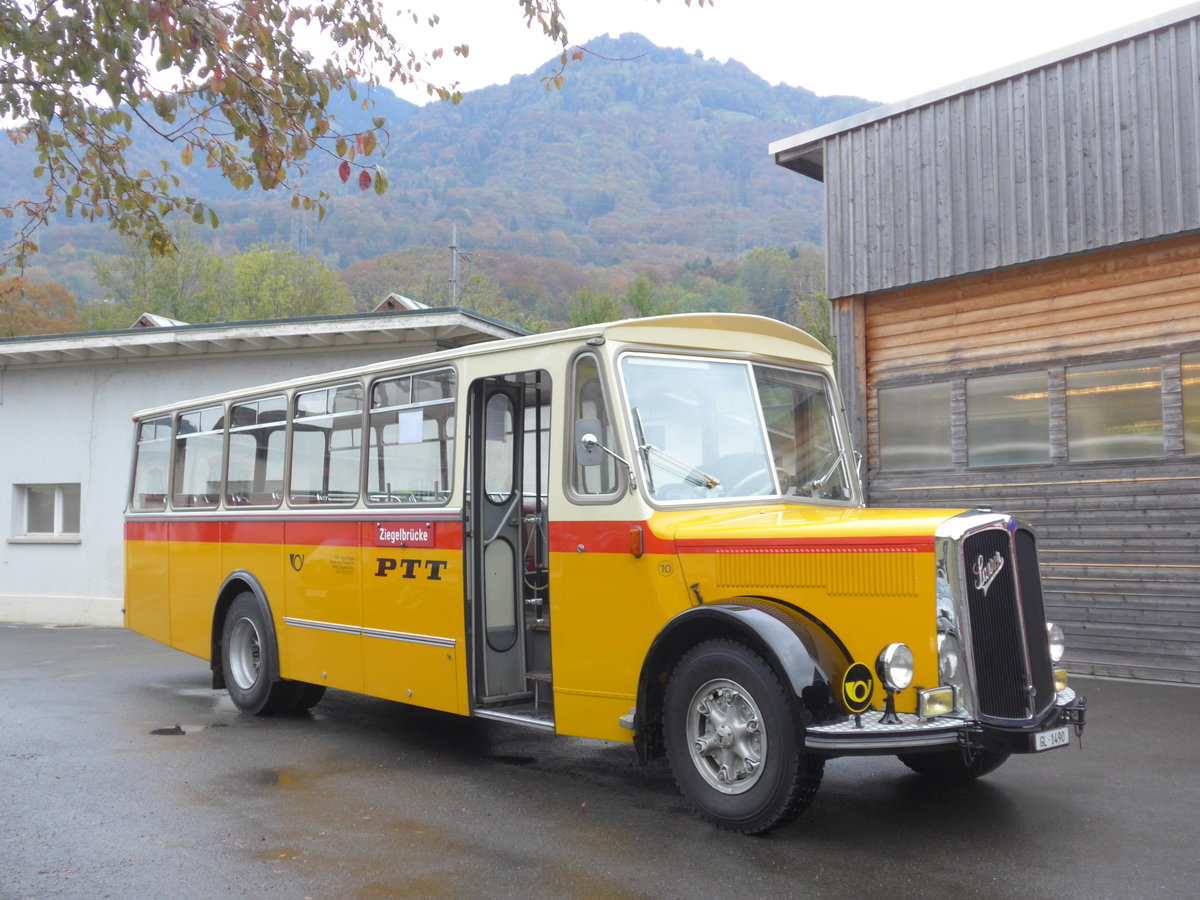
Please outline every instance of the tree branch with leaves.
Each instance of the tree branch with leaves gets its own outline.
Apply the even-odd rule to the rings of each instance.
[[[344,182],[358,170],[358,185],[383,193],[389,184],[383,167],[366,162],[380,146],[381,118],[366,132],[342,133],[327,112],[331,93],[368,86],[363,108],[370,108],[369,87],[377,83],[422,84],[430,95],[456,104],[462,97],[456,87],[427,80],[427,68],[447,52],[466,57],[465,43],[418,54],[399,38],[400,28],[436,28],[439,17],[394,12],[386,0],[227,0],[0,0],[0,116],[16,124],[6,133],[14,143],[32,146],[40,195],[0,202],[0,215],[15,221],[12,239],[0,247],[0,273],[23,264],[36,249],[35,232],[58,214],[105,220],[120,233],[145,243],[156,254],[175,250],[168,220],[179,215],[216,227],[217,213],[203,200],[183,193],[175,166],[199,164],[218,170],[237,189],[290,190],[293,206],[325,212],[326,193],[307,194],[299,183],[317,152],[335,163]],[[525,21],[561,48],[560,67],[546,79],[547,87],[560,87],[570,48],[560,0],[515,0]],[[136,124],[174,150],[150,166],[135,164],[130,155]],[[318,59],[308,46],[326,47]]]

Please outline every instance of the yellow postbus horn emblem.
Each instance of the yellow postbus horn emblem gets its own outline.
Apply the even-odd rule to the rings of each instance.
[[[854,663],[848,668],[843,676],[841,690],[843,702],[849,712],[857,714],[865,711],[870,708],[870,704],[873,693],[873,675],[869,667],[861,663]]]

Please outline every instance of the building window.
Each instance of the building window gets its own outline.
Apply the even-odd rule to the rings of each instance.
[[[1049,462],[1050,457],[1048,376],[1045,372],[1010,374],[967,379],[966,385],[968,465],[975,466],[1029,464]]]
[[[953,461],[951,445],[951,384],[947,382],[879,389],[878,394],[880,467],[885,471],[908,471],[951,467]]]
[[[1072,462],[1161,456],[1164,451],[1162,411],[1162,369],[1158,359],[1140,359],[1093,365],[1070,367],[1066,370],[1066,397],[1069,458]]]
[[[1200,454],[1200,352],[1182,354],[1181,365],[1183,430],[1184,436],[1184,453],[1189,454]]]
[[[80,542],[80,484],[36,484],[16,485],[18,518],[16,533],[12,540],[20,542]]]

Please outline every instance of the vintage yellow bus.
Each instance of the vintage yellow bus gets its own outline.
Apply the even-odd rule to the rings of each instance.
[[[801,330],[759,317],[711,314],[631,320],[531,336],[257,387],[136,413],[133,471],[126,520],[126,625],[136,631],[210,662],[214,682],[246,713],[269,714],[310,708],[330,688],[577,736],[633,743],[642,762],[665,755],[685,796],[701,815],[724,828],[758,834],[791,820],[811,801],[829,757],[891,753],[920,774],[943,779],[969,779],[994,769],[1010,755],[1065,746],[1084,723],[1084,703],[1066,683],[1060,630],[1045,621],[1034,534],[1026,523],[987,510],[865,509],[827,349]]]

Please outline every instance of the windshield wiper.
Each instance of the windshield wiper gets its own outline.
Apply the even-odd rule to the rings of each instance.
[[[633,408],[633,413],[638,449],[641,454],[645,465],[647,477],[647,486],[651,494],[655,493],[649,453],[652,451],[677,467],[686,483],[711,490],[721,485],[719,479],[674,456],[645,440],[639,409]]]
[[[819,490],[825,487],[828,482],[836,473],[842,462],[841,450],[829,451],[826,459],[831,464],[815,477],[804,484],[802,490],[808,491]]]

